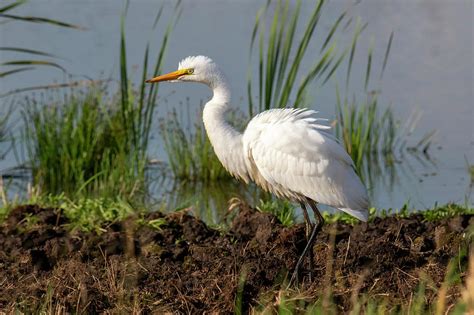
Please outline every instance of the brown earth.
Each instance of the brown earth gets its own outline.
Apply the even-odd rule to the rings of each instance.
[[[156,230],[133,219],[105,226],[102,234],[71,231],[67,228],[68,220],[59,209],[42,209],[37,206],[23,206],[14,209],[0,228],[0,310],[35,312],[46,309],[57,311],[94,313],[106,311],[113,313],[139,311],[146,313],[176,312],[183,313],[233,313],[240,280],[245,276],[242,294],[242,308],[246,311],[262,302],[266,293],[279,288],[295,265],[297,259],[305,244],[303,224],[284,228],[274,216],[243,207],[234,217],[227,232],[219,232],[208,227],[201,221],[183,212],[170,214],[152,213],[146,216],[146,220],[164,218],[166,223]],[[309,282],[306,274],[301,288],[310,301],[330,288],[340,311],[347,311],[351,306],[351,296],[361,293],[380,298],[389,298],[391,303],[407,301],[416,289],[422,274],[431,281],[429,285],[438,287],[443,281],[448,263],[467,242],[466,233],[468,226],[474,224],[473,216],[463,215],[435,222],[425,222],[420,214],[404,219],[390,217],[352,226],[340,223],[325,225],[317,240],[314,250],[314,280]],[[454,301],[460,293],[453,287],[447,298]],[[435,292],[427,290],[428,304],[434,297]]]

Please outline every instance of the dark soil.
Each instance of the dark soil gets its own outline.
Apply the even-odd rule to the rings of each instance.
[[[0,310],[36,312],[41,309],[71,312],[124,312],[141,311],[145,313],[177,312],[182,313],[233,313],[240,280],[245,275],[242,297],[244,311],[256,306],[266,292],[277,290],[293,268],[305,244],[303,224],[284,228],[273,215],[243,208],[233,219],[229,231],[225,233],[211,229],[201,221],[183,212],[166,215],[153,213],[146,216],[146,220],[163,218],[167,221],[159,230],[137,222],[135,218],[106,226],[101,234],[70,231],[67,218],[57,209],[42,209],[36,206],[24,206],[14,209],[0,228]],[[352,226],[340,223],[326,225],[318,237],[314,252],[315,265],[312,282],[305,274],[302,287],[309,297],[314,297],[330,288],[341,311],[349,310],[354,291],[381,298],[390,296],[390,301],[407,301],[416,290],[421,274],[426,274],[433,286],[439,287],[444,278],[447,264],[467,242],[465,233],[469,225],[474,223],[473,216],[459,216],[435,222],[425,222],[420,214],[404,219],[390,217]],[[448,297],[454,299],[460,294],[454,288]],[[427,299],[435,298],[428,293]]]

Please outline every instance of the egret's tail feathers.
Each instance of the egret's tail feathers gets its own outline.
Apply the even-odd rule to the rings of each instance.
[[[348,208],[339,208],[339,210],[343,211],[351,215],[364,222],[367,222],[369,214],[368,210],[366,209],[362,209],[356,210]]]

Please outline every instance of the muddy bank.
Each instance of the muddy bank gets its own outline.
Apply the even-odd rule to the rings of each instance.
[[[303,224],[284,228],[273,215],[244,208],[233,218],[229,232],[222,232],[208,228],[203,222],[182,212],[166,215],[155,213],[146,216],[145,221],[163,219],[158,229],[138,223],[136,218],[102,227],[103,233],[86,233],[68,230],[68,220],[59,209],[41,209],[36,206],[23,206],[15,209],[0,227],[0,310],[20,310],[33,312],[44,309],[88,313],[108,311],[117,312],[141,311],[147,313],[170,311],[186,313],[218,312],[233,313],[240,275],[246,275],[242,296],[244,310],[254,307],[262,300],[262,293],[278,288],[294,265],[305,244]],[[353,290],[379,298],[388,297],[391,304],[406,301],[416,289],[421,274],[426,274],[437,287],[442,282],[449,262],[467,242],[466,231],[474,222],[473,216],[459,216],[435,222],[425,222],[419,214],[406,219],[386,218],[351,226],[340,223],[326,225],[318,238],[314,253],[314,281],[301,284],[310,299],[331,286],[334,299],[341,311],[350,309]],[[454,301],[459,294],[456,289],[452,289],[448,298]],[[427,299],[435,297],[427,289]]]

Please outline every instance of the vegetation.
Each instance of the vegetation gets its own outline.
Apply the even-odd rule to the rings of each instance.
[[[350,104],[346,98],[343,105],[339,97],[336,109],[336,113],[337,121],[335,130],[337,138],[341,139],[346,150],[352,158],[359,174],[363,176],[371,172],[382,163],[386,166],[391,166],[395,161],[394,153],[395,147],[395,141],[397,137],[397,127],[391,109],[387,108],[382,114],[379,112],[377,95],[368,96],[366,103],[356,104],[354,99]]]
[[[129,149],[132,145],[130,139],[133,135],[131,129],[123,128],[123,117],[117,102],[106,100],[98,88],[92,90],[88,90],[81,94],[76,91],[64,96],[62,100],[56,103],[38,104],[33,100],[26,103],[24,115],[25,135],[32,171],[34,185],[40,188],[42,192],[57,194],[64,193],[69,196],[95,195],[100,196],[113,196],[118,194],[124,196],[132,196],[138,191],[143,191],[146,161],[141,154],[140,148]],[[129,111],[124,114],[132,119],[137,114]]]
[[[272,214],[276,216],[281,223],[285,226],[289,226],[293,225],[296,221],[295,208],[290,202],[286,201],[280,201],[275,199],[273,200],[263,200],[261,199],[257,209],[262,212],[267,212]]]
[[[278,0],[275,7],[270,28],[266,30],[265,16],[269,11],[272,1],[268,1],[266,6],[261,9],[257,14],[252,34],[250,48],[250,62],[252,62],[252,57],[255,45],[258,39],[258,91],[256,96],[258,100],[258,106],[254,105],[253,84],[251,65],[249,70],[248,89],[249,115],[253,116],[255,110],[261,111],[273,108],[281,108],[289,106],[298,107],[303,107],[307,89],[313,81],[321,79],[323,84],[327,82],[342,63],[348,53],[347,49],[339,54],[336,48],[336,34],[346,16],[346,12],[342,13],[329,27],[329,31],[322,33],[325,37],[318,56],[310,56],[316,59],[313,66],[301,75],[300,71],[301,65],[310,43],[323,28],[316,30],[319,21],[324,12],[325,0],[315,1],[312,11],[302,31],[302,37],[297,39],[296,32],[299,27],[299,23],[302,19],[301,14],[302,1],[297,1],[293,12],[291,14],[289,8],[290,1],[284,1]],[[296,89],[296,79],[302,75],[301,83]],[[290,97],[296,92],[294,101],[290,103]]]
[[[68,196],[93,196],[110,197],[119,195],[126,199],[130,199],[145,191],[147,152],[154,112],[157,102],[158,87],[154,84],[146,87],[144,82],[149,73],[149,48],[146,49],[143,64],[142,82],[136,91],[131,88],[127,69],[126,44],[124,28],[125,18],[124,14],[121,29],[120,58],[120,90],[117,97],[109,99],[103,95],[104,86],[99,86],[83,91],[72,90],[61,99],[38,104],[35,100],[26,103],[24,115],[25,134],[32,170],[34,185],[38,185],[42,192],[58,194],[63,192]],[[161,69],[164,55],[174,20],[172,18],[163,36],[162,44],[150,75],[157,75]],[[159,20],[162,10],[160,9],[154,24]]]
[[[454,258],[449,262],[443,282],[440,287],[433,286],[428,275],[420,275],[420,280],[416,291],[409,300],[395,305],[389,302],[390,298],[386,297],[375,298],[364,294],[359,294],[360,287],[353,287],[352,302],[348,314],[455,314],[466,314],[474,311],[474,255],[468,255],[467,250],[461,250],[458,256]],[[310,292],[303,292],[291,289],[280,289],[266,294],[261,306],[251,310],[255,313],[262,314],[340,314],[340,306],[333,300],[331,284],[326,285],[326,294],[316,297]],[[461,286],[462,296],[453,304],[447,305],[448,291]],[[460,261],[466,261],[467,259],[469,264],[469,273],[463,286],[460,275],[466,272],[467,263],[460,267]],[[426,304],[428,290],[437,296],[434,303]]]
[[[0,51],[5,52],[14,52],[23,55],[35,56],[35,58],[41,58],[39,59],[26,59],[22,58],[4,61],[0,64],[1,68],[8,68],[8,70],[0,70],[0,79],[17,73],[29,71],[36,69],[38,67],[51,67],[56,68],[66,73],[66,69],[55,61],[50,61],[50,59],[56,59],[57,57],[49,53],[32,49],[22,46],[0,46]],[[9,22],[19,22],[45,24],[72,29],[80,29],[80,26],[49,18],[30,16],[20,16],[10,12],[28,2],[25,0],[19,0],[17,1],[5,1],[6,3],[0,7],[0,25]]]
[[[225,179],[230,179],[231,175],[227,172],[217,158],[199,117],[194,125],[194,132],[188,132],[189,128],[184,127],[176,111],[172,111],[166,119],[161,120],[160,129],[164,144],[164,147],[168,157],[168,162],[174,177],[180,181],[197,181],[208,182]]]

